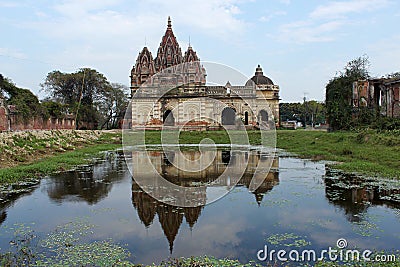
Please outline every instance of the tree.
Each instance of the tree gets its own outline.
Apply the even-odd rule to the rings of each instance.
[[[59,119],[64,118],[67,113],[66,109],[67,111],[66,105],[63,104],[58,102],[47,99],[47,100],[42,101],[42,106],[46,111],[49,116],[55,118]]]
[[[118,128],[120,123],[123,119],[125,115],[125,111],[128,105],[128,88],[124,85],[116,83],[113,83],[103,91],[101,100],[98,104],[100,115],[101,113],[100,127],[101,129],[105,128],[110,129],[114,128]]]
[[[280,103],[280,113],[281,121],[290,121],[294,120],[303,122],[304,124],[304,115],[303,117],[304,111],[304,107],[302,103]]]
[[[63,73],[59,71],[50,72],[47,76],[45,82],[41,86],[45,91],[49,92],[54,101],[66,105],[68,112],[76,115],[76,124],[77,128],[84,127],[96,128],[100,120],[99,103],[106,102],[109,100],[104,98],[111,86],[106,77],[102,74],[93,69],[87,68],[82,68],[74,73]]]
[[[325,118],[325,104],[314,100],[304,102],[302,103],[280,103],[280,111],[281,121],[289,121],[294,120],[309,125],[314,125],[320,123],[325,123],[326,119]]]
[[[17,118],[22,120],[22,122],[26,123],[33,117],[37,117],[41,116],[42,117],[46,115],[45,111],[42,107],[37,97],[29,90],[20,88],[14,85],[9,79],[5,78],[1,74],[0,81],[0,86],[2,94],[6,94],[6,101],[8,105],[15,105],[17,110],[18,117]]]
[[[392,78],[396,79],[399,79],[400,77],[400,72],[393,72],[395,73],[390,73],[384,76],[388,79],[394,79]]]
[[[322,124],[326,123],[325,112],[326,114],[325,104],[314,100],[309,101],[305,102],[305,112],[307,116],[306,117],[306,124],[310,125],[315,126],[315,124]]]
[[[87,68],[83,68],[74,73],[63,73],[59,71],[54,71],[49,73],[44,83],[41,85],[43,89],[50,93],[52,100],[60,104],[67,109],[68,112],[76,115],[76,124],[78,128],[117,128],[119,121],[123,119],[124,113],[128,102],[127,87],[120,84],[110,83],[104,75],[92,69]],[[54,109],[55,107],[52,103]]]
[[[370,63],[367,56],[365,55],[348,62],[343,71],[329,81],[326,87],[326,107],[327,117],[331,130],[349,129],[352,124],[352,92],[353,82],[354,82],[360,79],[368,79],[369,75],[368,68]]]

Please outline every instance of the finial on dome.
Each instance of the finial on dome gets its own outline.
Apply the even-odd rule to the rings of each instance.
[[[170,16],[168,16],[168,25],[167,23],[168,28],[171,28],[172,27],[171,20]]]
[[[261,67],[259,63],[258,66],[257,66],[255,75],[263,75],[263,72]]]

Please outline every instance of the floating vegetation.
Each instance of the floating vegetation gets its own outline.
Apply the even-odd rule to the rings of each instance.
[[[298,192],[292,192],[291,194],[297,197],[301,198],[305,197],[309,198],[314,197],[317,195],[313,193],[308,192],[310,193]]]
[[[31,225],[21,224],[15,224],[11,227],[3,227],[8,233],[13,232],[13,239],[9,242],[10,246],[9,250],[4,253],[0,253],[0,266],[30,266],[35,262],[35,258],[37,257],[35,249],[34,241],[36,237],[33,230],[32,231]]]
[[[64,225],[58,226],[54,232],[49,234],[46,238],[41,241],[41,246],[45,248],[52,249],[62,247],[69,247],[81,240],[83,236],[84,237],[90,234],[93,234],[93,230],[95,227],[95,225],[91,224],[84,220],[78,219],[78,220],[70,222]]]
[[[327,190],[326,194],[330,201],[343,201],[350,200],[344,197],[344,192],[350,192],[355,197],[358,203],[369,204],[373,203],[376,200],[380,200],[397,203],[396,204],[400,203],[400,180],[396,179],[386,179],[370,177],[365,177],[353,174],[346,174],[328,169],[325,181]]]
[[[296,248],[304,247],[312,244],[310,243],[312,242],[307,241],[304,237],[296,235],[293,233],[286,233],[282,234],[275,234],[268,237],[267,240],[270,244],[275,245],[279,245],[289,247],[298,247]]]
[[[354,223],[352,226],[354,232],[359,235],[366,237],[372,236],[374,230],[375,231],[381,231],[377,225],[375,223],[366,221],[362,221],[360,222]]]
[[[90,243],[76,244],[63,247],[61,246],[55,250],[56,254],[54,257],[49,258],[36,262],[37,266],[108,266],[125,266],[129,264],[129,262],[125,260],[131,255],[125,248],[115,244],[110,240],[105,240],[103,241],[97,241]]]
[[[110,212],[114,210],[113,208],[98,208],[96,209],[92,208],[94,209],[90,209],[91,212],[95,214],[99,214],[106,213]]]
[[[328,224],[332,223],[332,220],[330,219],[322,220],[324,219],[318,219],[314,220],[310,220],[308,223],[312,226],[314,227],[317,226],[323,228],[325,228]]]
[[[174,259],[169,259],[163,262],[159,265],[151,265],[157,267],[193,267],[208,266],[213,267],[211,266],[226,267],[259,267],[263,266],[252,261],[248,263],[244,264],[236,260],[228,259],[219,259],[212,257],[205,256],[201,257],[182,258]]]
[[[3,266],[133,266],[126,260],[130,255],[129,251],[117,244],[114,244],[110,239],[102,241],[87,242],[83,242],[83,238],[93,233],[94,225],[85,220],[79,219],[61,226],[58,226],[54,232],[48,234],[46,238],[39,240],[32,229],[31,225],[20,224],[16,224],[12,227],[3,227],[8,232],[12,232],[14,237],[10,244],[10,248],[8,252],[4,253],[0,253],[0,265]]]
[[[293,207],[298,205],[297,204],[293,204],[291,200],[285,199],[277,199],[273,200],[269,200],[265,201],[261,204],[261,206],[270,207],[282,207],[289,206]]]

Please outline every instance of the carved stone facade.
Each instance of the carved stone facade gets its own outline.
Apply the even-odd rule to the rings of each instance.
[[[185,125],[184,129],[196,130],[217,129],[222,125],[235,128],[241,121],[248,128],[264,126],[269,127],[279,123],[279,86],[274,84],[270,78],[264,76],[260,64],[256,69],[255,75],[243,85],[231,85],[229,81],[224,86],[206,85],[206,71],[197,54],[190,45],[183,56],[180,47],[173,32],[170,18],[168,18],[167,30],[162,38],[155,60],[147,47],[141,51],[131,71],[132,116],[129,128],[145,127],[158,129],[163,126],[180,126]]]

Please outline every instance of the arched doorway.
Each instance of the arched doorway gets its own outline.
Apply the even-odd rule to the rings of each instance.
[[[246,111],[244,115],[244,124],[247,125],[248,125],[249,121],[248,120],[248,112]]]
[[[231,151],[225,151],[225,150],[221,152],[221,154],[222,162],[226,165],[228,165],[231,159]]]
[[[175,124],[175,119],[173,114],[171,110],[166,110],[164,113],[163,118],[163,122],[165,126],[174,126]]]
[[[226,107],[222,112],[221,119],[222,125],[235,125],[235,116],[236,118],[235,110],[229,107]]]
[[[267,123],[268,121],[268,115],[267,111],[263,110],[260,110],[259,115],[259,122],[262,123]]]

